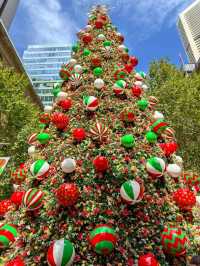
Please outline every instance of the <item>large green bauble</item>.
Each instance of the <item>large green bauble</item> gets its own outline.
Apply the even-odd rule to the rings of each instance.
[[[59,85],[56,85],[52,90],[52,95],[53,93],[54,97],[57,97],[58,93],[61,92],[61,89]]]
[[[150,143],[156,143],[157,141],[157,134],[153,133],[155,132],[150,131],[146,133],[146,140]]]
[[[108,40],[107,40],[103,42],[103,45],[104,47],[111,46],[112,42]]]
[[[135,143],[135,137],[131,134],[126,134],[128,135],[123,135],[125,136],[121,137],[121,144],[126,148],[130,148],[134,147]]]
[[[97,75],[97,77],[102,75],[103,73],[103,69],[100,67],[96,67],[95,69],[94,67],[93,73],[96,77]]]
[[[79,44],[76,44],[72,46],[72,50],[73,52],[77,52],[79,49]]]
[[[41,133],[37,135],[37,140],[42,144],[47,144],[48,143],[50,139],[50,135],[46,133]]]
[[[148,106],[148,101],[145,99],[141,99],[143,100],[139,100],[137,103],[138,107],[141,111],[144,111]]]
[[[84,57],[85,56],[89,56],[91,53],[91,51],[87,49],[84,49],[83,52]]]

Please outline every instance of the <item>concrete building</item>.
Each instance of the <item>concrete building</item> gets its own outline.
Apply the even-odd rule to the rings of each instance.
[[[19,0],[0,0],[0,18],[1,18],[6,29],[10,29],[9,28],[15,15],[17,7],[19,3]]]
[[[177,25],[185,50],[189,60],[189,63],[195,65],[195,67],[198,67],[200,63],[200,0],[196,0],[196,1],[186,8],[179,16]]]
[[[32,80],[35,89],[44,105],[52,105],[53,101],[53,97],[51,92],[54,84],[62,81],[59,75],[59,71],[62,64],[67,62],[71,56],[71,46],[67,45],[62,45],[54,44],[56,45],[29,45],[26,51],[24,51],[23,58],[24,65],[28,74]]]

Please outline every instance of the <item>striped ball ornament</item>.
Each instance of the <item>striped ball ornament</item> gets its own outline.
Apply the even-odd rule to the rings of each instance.
[[[71,84],[73,87],[77,87],[81,85],[82,81],[82,77],[79,73],[76,73],[72,74],[70,78]]]
[[[36,161],[31,165],[30,170],[33,176],[35,176],[39,178],[37,179],[41,179],[45,177],[48,173],[50,167],[48,163],[44,160],[38,160]]]
[[[124,182],[121,187],[120,190],[120,194],[122,198],[126,203],[131,205],[136,203],[140,201],[143,197],[144,193],[144,187],[140,185],[137,181],[133,180],[129,180],[125,182]]]
[[[99,104],[98,99],[96,97],[92,96],[86,96],[88,97],[84,97],[83,102],[86,107],[86,110],[91,111],[96,111],[97,107],[98,109]]]
[[[103,255],[107,255],[107,254],[111,253],[115,246],[117,241],[115,230],[108,225],[104,224],[100,225],[98,225],[92,232],[91,230],[89,237],[90,243],[94,249],[96,253]]]
[[[165,131],[168,125],[163,119],[159,119],[155,121],[154,121],[151,126],[150,125],[151,131],[152,131],[159,135]]]
[[[15,241],[15,239],[18,235],[17,229],[16,225],[10,224],[5,224],[0,227],[0,249],[3,249],[9,247],[9,245]]]
[[[163,175],[165,170],[165,161],[162,159],[157,157],[153,157],[149,159],[148,160],[146,164],[146,167],[147,171],[151,176],[155,177],[159,177]]]
[[[44,193],[42,191],[35,188],[32,188],[25,192],[25,193],[22,200],[24,206],[27,210],[32,211],[39,209],[42,206],[43,202]]]
[[[37,135],[39,134],[36,133],[34,133],[29,136],[27,141],[29,145],[33,145],[37,143]]]
[[[57,240],[49,247],[47,255],[47,261],[49,266],[68,266],[72,265],[73,262],[75,257],[75,250],[73,245],[69,240],[63,239],[59,239],[61,240]]]
[[[165,227],[161,235],[161,242],[164,252],[171,255],[176,256],[178,257],[183,255],[186,253],[186,249],[188,241],[186,235],[181,229],[172,227]]]
[[[116,95],[120,95],[124,93],[124,90],[126,86],[126,82],[123,80],[118,80],[118,82],[117,80],[113,86],[113,90]]]
[[[21,164],[19,168],[18,168],[12,173],[12,177],[14,184],[21,185],[23,182],[27,177],[28,170],[27,169],[25,165],[26,164]]]

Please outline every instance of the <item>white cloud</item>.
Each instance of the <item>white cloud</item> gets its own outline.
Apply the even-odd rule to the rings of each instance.
[[[31,20],[31,25],[29,25],[28,29],[31,30],[32,40],[35,43],[65,43],[67,44],[72,42],[73,37],[74,33],[73,33],[76,26],[73,20],[71,20],[69,16],[66,12],[62,10],[62,7],[59,0],[23,0],[22,5],[26,12],[29,17],[30,22]]]

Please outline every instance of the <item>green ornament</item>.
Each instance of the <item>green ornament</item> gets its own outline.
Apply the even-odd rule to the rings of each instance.
[[[96,77],[97,75],[97,77],[102,75],[103,73],[103,69],[100,67],[96,67],[95,69],[94,67],[93,73]]]
[[[107,40],[103,42],[103,46],[105,47],[113,45],[112,44],[112,42],[108,40]]]
[[[155,132],[150,131],[146,133],[146,140],[150,143],[156,143],[157,139],[157,134],[153,133]]]
[[[39,126],[40,129],[44,129],[46,126],[46,124],[42,123],[40,123]]]
[[[123,50],[128,53],[129,51],[129,49],[127,47]]]
[[[132,148],[135,144],[135,137],[131,134],[126,134],[128,135],[123,135],[125,136],[121,137],[121,144],[126,148]]]
[[[41,133],[37,135],[37,140],[42,144],[47,144],[48,143],[50,139],[50,135],[46,133]]]
[[[79,48],[79,44],[78,43],[72,46],[72,51],[74,52],[78,52]]]
[[[143,100],[139,100],[137,103],[138,107],[141,111],[144,111],[148,106],[148,101],[145,99],[141,99]]]
[[[84,49],[83,52],[84,57],[85,56],[89,56],[91,53],[91,51],[87,49]]]
[[[55,85],[53,89],[52,90],[52,94],[55,96],[53,97],[57,97],[58,93],[61,92],[61,88],[60,85]]]

